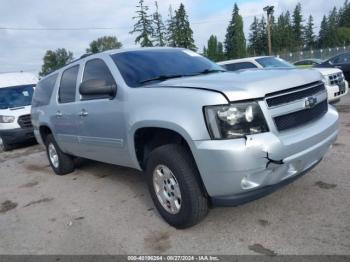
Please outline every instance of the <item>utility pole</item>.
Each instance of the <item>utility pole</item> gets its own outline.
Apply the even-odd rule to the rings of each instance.
[[[272,49],[271,32],[271,24],[272,16],[274,12],[274,6],[267,6],[263,9],[266,13],[267,11],[267,25],[268,43],[268,48],[269,54],[271,57],[272,53]]]

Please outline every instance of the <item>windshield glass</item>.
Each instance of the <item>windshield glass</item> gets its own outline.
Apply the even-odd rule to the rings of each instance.
[[[36,85],[26,85],[22,86],[18,86],[12,87],[0,88],[0,109],[4,109],[20,107],[31,105],[32,98],[34,91],[34,86]]]
[[[284,60],[279,58],[273,57],[263,57],[265,58],[260,58],[255,60],[264,68],[295,68],[295,66]]]
[[[118,68],[128,86],[133,87],[138,87],[143,86],[155,81],[163,81],[171,78],[211,73],[213,71],[225,71],[222,67],[207,59],[189,50],[173,49],[160,49],[158,50],[143,50],[118,53],[111,56]]]

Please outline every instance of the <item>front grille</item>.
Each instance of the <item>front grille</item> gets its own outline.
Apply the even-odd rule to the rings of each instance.
[[[279,131],[283,131],[289,129],[301,126],[306,124],[312,121],[320,118],[324,115],[325,115],[328,110],[328,104],[327,100],[324,100],[324,101],[318,104],[314,107],[310,109],[306,109],[288,114],[276,117],[274,119],[276,126]]]
[[[269,107],[272,107],[282,105],[314,95],[323,91],[325,91],[325,87],[323,83],[317,82],[318,83],[313,83],[295,88],[287,90],[285,90],[267,95],[267,97],[266,101]]]
[[[329,76],[329,80],[331,85],[340,85],[344,83],[344,78],[342,73],[338,73],[330,75]]]
[[[18,124],[19,124],[21,128],[32,128],[31,115],[23,115],[18,118]]]

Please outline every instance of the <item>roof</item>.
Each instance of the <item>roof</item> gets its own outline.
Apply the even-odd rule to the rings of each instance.
[[[0,73],[0,88],[13,86],[28,85],[33,85],[37,84],[38,80],[37,76],[31,73],[22,72],[18,72],[16,73]]]

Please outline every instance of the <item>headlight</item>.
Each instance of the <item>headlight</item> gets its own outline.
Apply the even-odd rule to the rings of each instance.
[[[322,80],[325,85],[330,85],[330,80],[328,75],[322,75]]]
[[[241,103],[226,105],[212,106],[208,106],[204,108],[207,125],[213,139],[228,139],[241,138],[247,135],[257,134],[260,133],[267,132],[268,130],[267,124],[260,107],[257,102],[249,102],[245,103]]]
[[[11,123],[15,121],[15,117],[13,116],[1,116],[0,114],[0,123]]]

